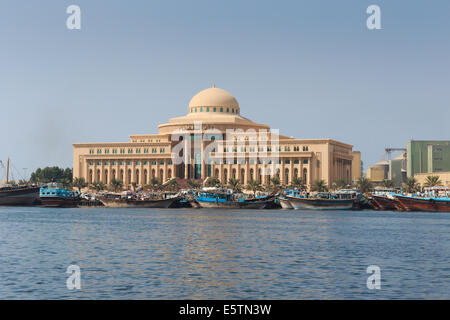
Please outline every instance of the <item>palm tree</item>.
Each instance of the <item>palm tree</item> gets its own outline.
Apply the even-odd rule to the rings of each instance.
[[[395,186],[395,184],[393,180],[385,179],[383,182],[383,187],[388,188],[394,188]]]
[[[110,186],[113,188],[114,192],[118,192],[117,191],[122,189],[123,185],[122,181],[114,178],[110,180]]]
[[[241,187],[240,180],[238,179],[232,178],[228,180],[228,185],[233,191],[234,192],[238,193],[241,192]]]
[[[166,185],[165,185],[168,190],[173,191],[178,190],[179,188],[179,186],[176,178],[171,179]]]
[[[73,186],[79,189],[78,190],[80,193],[81,191],[81,189],[87,187],[88,184],[86,183],[85,179],[81,177],[82,178],[75,178],[73,182]]]
[[[159,179],[155,177],[152,177],[150,181],[150,183],[152,187],[152,189],[157,190],[161,189],[161,183]]]
[[[213,176],[214,177],[209,177],[209,178],[206,184],[207,187],[216,187],[220,186],[221,183],[219,179],[218,178]]]
[[[347,184],[345,180],[343,179],[339,179],[334,183],[335,189],[341,189],[345,188]]]
[[[303,180],[298,177],[294,177],[291,182],[291,187],[294,189],[304,190],[305,188],[305,184]]]
[[[97,191],[98,192],[105,189],[105,185],[100,181],[97,181],[95,182],[91,185],[93,189]]]
[[[324,192],[328,190],[328,187],[325,181],[326,180],[315,180],[313,183],[312,187],[311,185],[311,190],[314,191],[320,192]]]
[[[406,192],[411,193],[417,192],[420,186],[417,182],[417,180],[413,177],[410,177],[406,178],[403,184],[403,188],[404,188]]]
[[[366,193],[372,191],[373,189],[373,185],[370,179],[369,179],[365,177],[360,177],[358,181],[357,180],[357,185],[358,191],[362,193]]]
[[[249,181],[247,187],[246,185],[246,189],[248,189],[252,191],[255,197],[257,191],[258,191],[262,190],[261,183],[257,180],[253,180],[253,179]]]
[[[425,187],[429,187],[442,186],[442,182],[439,177],[440,176],[427,176],[424,185]]]
[[[199,181],[195,180],[189,180],[188,182],[188,186],[189,185],[191,189],[199,189],[201,187],[201,183]]]

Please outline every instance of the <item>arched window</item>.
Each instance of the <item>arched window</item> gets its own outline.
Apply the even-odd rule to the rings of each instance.
[[[124,182],[124,172],[122,168],[120,171],[120,181]]]
[[[224,169],[224,181],[222,182],[227,183],[228,181],[228,173],[227,169]]]
[[[127,171],[128,175],[128,178],[127,183],[130,184],[131,184],[131,179],[132,173],[131,169],[128,169],[128,173]]]
[[[104,183],[107,184],[108,184],[108,171],[106,168],[104,173],[105,175],[105,179]]]
[[[92,181],[93,179],[93,173],[92,169],[90,170],[89,171],[89,175],[88,182],[90,183],[94,182]]]
[[[286,185],[289,184],[289,169],[285,169],[285,183]]]
[[[236,169],[233,169],[232,172],[232,178],[235,179],[236,179]]]
[[[296,169],[298,168],[294,169],[294,178],[298,178],[298,169]]]
[[[303,170],[303,183],[307,183],[307,170],[305,167]]]
[[[96,176],[96,181],[100,181],[100,171],[101,170],[97,169]]]
[[[136,180],[135,178],[136,184],[139,184],[139,173],[140,173],[138,169],[136,171]]]
[[[152,178],[155,178],[156,173],[154,168],[153,170],[152,168]]]
[[[214,175],[217,179],[219,176],[219,169],[215,169],[215,174]]]
[[[244,184],[245,182],[245,169],[241,169],[240,176],[241,184]]]
[[[168,179],[171,179],[172,177],[172,173],[171,169],[168,169]]]
[[[144,185],[148,184],[148,172],[145,168],[144,173],[144,179],[143,183]]]
[[[160,173],[160,179],[162,183],[164,180],[163,181],[164,177],[164,173],[163,169],[160,169],[159,175]]]
[[[250,180],[254,180],[254,170],[252,169],[251,168],[249,174],[250,172]]]

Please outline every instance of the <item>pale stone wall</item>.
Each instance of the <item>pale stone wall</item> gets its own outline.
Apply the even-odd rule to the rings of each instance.
[[[432,173],[423,173],[415,174],[414,177],[421,186],[423,187],[427,177],[430,176],[439,176],[439,178],[444,186],[450,187],[450,172],[434,172]]]

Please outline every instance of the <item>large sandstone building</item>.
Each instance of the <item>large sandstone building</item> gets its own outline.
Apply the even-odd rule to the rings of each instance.
[[[271,130],[269,126],[256,123],[242,116],[239,104],[235,98],[225,90],[213,87],[197,93],[190,101],[187,115],[170,119],[168,123],[158,125],[158,134],[138,135],[130,135],[130,142],[108,143],[73,143],[73,169],[74,177],[83,177],[89,183],[100,181],[107,184],[113,179],[121,179],[126,188],[134,184],[145,185],[150,183],[151,178],[155,177],[164,182],[175,177],[185,179],[205,179],[214,175],[224,184],[231,178],[237,178],[245,185],[251,180],[258,180],[265,184],[269,183],[271,177],[277,176],[283,185],[289,185],[295,177],[300,178],[309,186],[316,180],[324,179],[329,186],[341,179],[350,184],[356,178],[360,177],[360,167],[352,165],[353,158],[360,163],[360,153],[353,153],[351,145],[329,139],[297,139],[277,134],[277,130]]]

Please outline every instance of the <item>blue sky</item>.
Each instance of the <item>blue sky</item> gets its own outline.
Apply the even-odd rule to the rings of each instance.
[[[16,169],[28,168],[28,172],[47,165],[72,166],[72,142],[128,141],[128,134],[156,133],[158,124],[167,122],[168,118],[185,114],[191,96],[214,84],[232,93],[239,101],[242,115],[280,130],[282,134],[299,138],[331,138],[351,144],[362,153],[365,168],[384,157],[384,147],[403,147],[409,139],[450,139],[450,1],[382,1],[378,0],[236,1],[102,1],[98,0],[44,1],[2,0],[0,4],[0,120],[0,159],[11,157]],[[366,8],[372,4],[380,5],[382,30],[371,31],[366,28]],[[81,6],[81,30],[67,30],[66,25],[66,8],[72,4]]]

